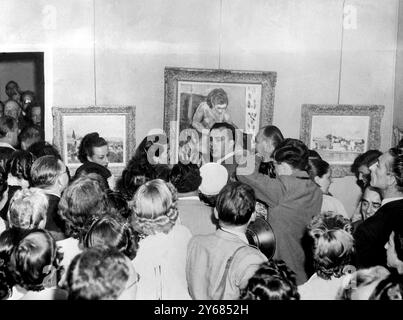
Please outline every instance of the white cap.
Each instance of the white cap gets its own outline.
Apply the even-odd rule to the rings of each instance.
[[[222,165],[217,163],[212,162],[203,165],[200,169],[200,175],[202,179],[201,185],[198,187],[200,192],[206,195],[217,195],[221,190],[227,183],[228,179],[228,172],[226,168]]]

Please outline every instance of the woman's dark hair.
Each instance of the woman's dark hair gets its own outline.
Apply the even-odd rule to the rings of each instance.
[[[293,168],[305,171],[307,170],[309,154],[307,146],[301,141],[296,139],[291,138],[287,138],[280,143],[276,148],[273,153],[273,157],[278,163],[284,162],[288,164]]]
[[[87,177],[91,179],[96,180],[100,185],[102,189],[102,190],[106,191],[110,189],[108,181],[108,178],[112,175],[110,171],[105,167],[93,162],[87,162],[81,166],[77,169],[73,178],[73,182],[74,181],[82,177]]]
[[[101,147],[107,145],[107,143],[105,139],[99,136],[98,132],[94,132],[88,134],[83,137],[79,146],[78,157],[79,160],[83,163],[85,163],[89,161],[87,157],[92,157],[93,155],[93,148],[96,147]]]
[[[108,190],[106,192],[107,196],[107,200],[109,204],[110,210],[115,214],[125,219],[129,219],[131,215],[131,212],[129,208],[128,203],[126,199],[120,191],[116,191]]]
[[[84,239],[84,246],[87,248],[104,245],[116,248],[127,256],[131,261],[135,258],[138,248],[139,236],[133,229],[129,222],[124,219],[117,216],[106,215],[96,220],[91,226]]]
[[[232,182],[225,185],[218,195],[216,205],[216,209],[218,213],[219,220],[230,225],[243,225],[247,223],[255,209],[256,201],[254,190],[249,186],[240,182]]]
[[[25,151],[20,150],[18,151],[14,151],[11,155],[10,159],[7,160],[6,167],[6,172],[20,179],[24,179],[25,180],[30,181],[30,173],[31,167],[36,158],[31,152]]]
[[[209,92],[208,96],[207,94],[206,102],[209,107],[211,108],[215,107],[213,106],[219,104],[224,104],[228,105],[228,97],[226,92],[221,88],[216,88]]]
[[[170,173],[169,180],[176,188],[179,193],[185,193],[192,192],[198,190],[202,180],[200,173],[199,167],[195,164],[192,163],[186,164],[180,162],[174,166]]]
[[[8,175],[7,173],[1,165],[0,167],[0,202],[2,199],[4,194],[8,187],[7,178],[8,180]]]
[[[0,300],[4,299],[11,294],[12,288],[15,284],[15,280],[11,273],[9,268],[11,255],[15,246],[17,246],[20,241],[29,230],[24,230],[17,228],[11,228],[4,231],[0,234]]]
[[[40,141],[33,143],[26,151],[30,152],[36,156],[36,158],[39,158],[43,156],[50,155],[54,156],[60,160],[62,160],[61,156],[59,152],[56,147],[49,143],[45,141]]]
[[[322,158],[318,152],[312,149],[310,149],[308,150],[309,158],[310,159],[322,159]]]
[[[271,140],[272,142],[273,147],[276,148],[284,139],[283,135],[278,127],[277,127],[273,125],[268,125],[260,129],[261,130],[261,134],[266,138]]]
[[[106,193],[103,191],[98,182],[93,179],[86,177],[81,177],[71,183],[64,191],[58,205],[58,214],[65,224],[65,233],[67,237],[71,237],[82,240],[92,222],[97,218],[109,212],[109,208],[107,200]]]
[[[315,158],[309,158],[308,163],[308,173],[312,180],[316,177],[322,178],[324,175],[328,173],[330,167],[329,163],[321,159]]]
[[[213,208],[216,206],[216,205],[218,194],[216,195],[206,195],[199,191],[198,194],[200,201],[201,201],[205,204]]]
[[[397,258],[401,261],[403,261],[403,219],[400,215],[396,215],[397,220],[395,218],[392,228],[393,233],[394,231],[394,237],[393,237],[395,252],[396,250]]]
[[[14,248],[10,260],[10,270],[17,284],[27,290],[39,291],[47,287],[54,287],[60,279],[63,270],[60,264],[63,254],[59,250],[54,239],[48,231],[41,229],[35,229],[28,232]]]
[[[134,194],[140,186],[149,181],[155,179],[160,178],[167,182],[167,172],[160,167],[165,165],[154,165],[149,162],[147,153],[154,144],[160,141],[160,135],[151,135],[144,138],[137,148],[134,155],[129,161],[120,178],[117,182],[117,188],[124,196],[127,200],[131,200]],[[159,152],[157,148],[155,155],[159,157]]]
[[[370,167],[382,154],[382,152],[378,150],[369,150],[362,154],[361,154],[355,158],[352,165],[351,166],[351,170],[355,175],[358,179],[359,174],[358,170],[360,166],[364,165],[365,166]]]
[[[271,260],[261,264],[259,268],[249,280],[247,286],[240,292],[240,299],[245,300],[299,300],[300,298],[294,272],[286,266],[286,264],[281,260]]]

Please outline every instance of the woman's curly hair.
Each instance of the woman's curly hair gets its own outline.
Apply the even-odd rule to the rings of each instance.
[[[30,181],[30,173],[32,165],[36,159],[34,155],[28,151],[18,150],[19,151],[14,151],[11,155],[10,159],[7,160],[6,167],[6,172],[11,175],[17,177],[18,179],[22,179]]]
[[[299,300],[300,296],[298,292],[298,288],[296,282],[295,273],[290,269],[287,266],[282,260],[271,260],[261,264],[259,268],[249,280],[247,286],[240,292],[240,299],[245,300]]]
[[[128,258],[122,253],[115,248],[104,246],[99,246],[86,249],[72,260],[67,272],[65,283],[67,287],[69,300],[112,300],[117,299],[124,290],[130,275],[130,269],[128,265]]]
[[[65,235],[68,237],[72,237],[81,241],[87,232],[94,219],[107,213],[109,208],[106,193],[103,191],[98,182],[93,179],[83,176],[74,181],[64,190],[58,206],[58,214],[65,224]]]
[[[125,219],[116,215],[114,216],[110,215],[106,215],[94,221],[84,239],[84,247],[88,248],[98,246],[109,246],[117,248],[121,252],[125,254],[130,260],[134,259],[136,255],[138,247],[139,237],[129,222]]]
[[[171,183],[163,181],[162,179],[156,179],[146,183],[139,188],[130,202],[129,205],[132,211],[132,224],[135,230],[145,236],[155,234],[159,232],[168,233],[175,224],[178,217],[177,200],[177,191]]]
[[[40,291],[47,287],[55,287],[61,278],[63,271],[61,264],[63,258],[63,254],[58,248],[54,239],[48,231],[41,229],[35,229],[28,232],[20,242],[13,250],[10,260],[10,270],[15,281],[15,283],[27,290]]]
[[[308,226],[308,234],[313,238],[313,252],[314,268],[319,277],[325,279],[329,279],[333,276],[339,278],[344,274],[344,268],[350,263],[354,250],[354,240],[352,234],[352,227],[349,219],[343,217],[332,212],[326,212],[314,217]]]

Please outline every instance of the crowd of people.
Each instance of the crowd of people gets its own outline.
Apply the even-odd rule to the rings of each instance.
[[[55,299],[201,300],[334,300],[403,299],[403,205],[403,144],[382,152],[370,149],[356,159],[351,169],[363,194],[354,212],[348,212],[340,201],[328,191],[332,181],[331,166],[316,152],[297,139],[285,138],[276,126],[262,127],[256,137],[256,147],[252,155],[255,166],[251,173],[244,174],[236,160],[235,129],[230,123],[216,122],[210,128],[211,161],[204,161],[199,154],[182,153],[176,165],[165,163],[158,135],[145,137],[120,176],[116,177],[108,168],[108,142],[96,132],[88,133],[82,140],[77,154],[82,165],[72,174],[55,147],[46,141],[29,125],[21,129],[18,114],[3,113],[0,119],[0,298],[9,300],[30,299]],[[258,215],[269,223],[275,235],[275,252],[270,257],[246,236],[247,231]]]

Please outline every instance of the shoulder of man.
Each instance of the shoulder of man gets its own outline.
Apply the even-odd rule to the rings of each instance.
[[[259,267],[260,265],[268,260],[266,256],[258,249],[254,246],[249,245],[245,245],[237,250],[233,258],[231,269],[231,273],[236,284],[239,285],[245,284],[245,281],[247,281]]]

